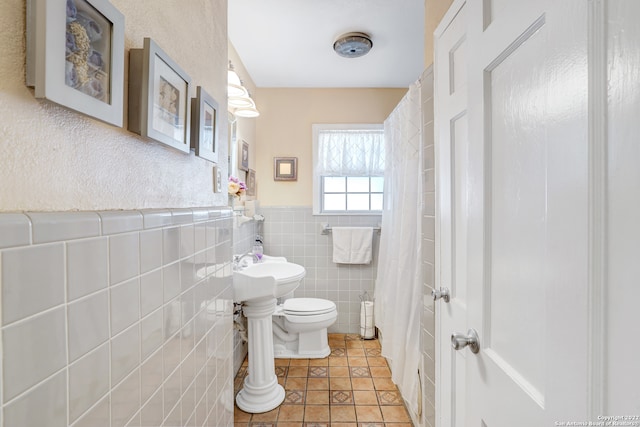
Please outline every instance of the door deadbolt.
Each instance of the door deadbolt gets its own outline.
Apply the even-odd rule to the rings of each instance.
[[[473,329],[469,329],[466,335],[459,333],[453,333],[451,336],[451,344],[454,350],[459,350],[464,348],[468,346],[473,354],[477,354],[480,349],[479,344],[479,340],[477,332]]]

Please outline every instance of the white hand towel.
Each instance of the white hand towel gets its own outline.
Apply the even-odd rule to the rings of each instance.
[[[372,257],[372,249],[373,227],[332,227],[333,243],[333,262],[345,264],[370,264]]]

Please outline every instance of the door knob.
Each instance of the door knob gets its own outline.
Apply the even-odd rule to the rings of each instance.
[[[441,298],[443,299],[445,303],[449,303],[450,299],[450,294],[449,289],[445,287],[442,287],[438,290],[434,289],[431,291],[431,295],[435,301]]]
[[[477,354],[480,349],[478,340],[479,340],[477,332],[473,329],[469,329],[466,335],[459,333],[453,333],[451,336],[451,344],[454,350],[458,350],[462,349],[468,346],[472,352],[472,353]]]

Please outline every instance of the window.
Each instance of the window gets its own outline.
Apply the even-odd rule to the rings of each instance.
[[[385,151],[383,125],[313,125],[314,183],[314,214],[360,214],[373,213],[378,214],[382,211],[383,205]]]

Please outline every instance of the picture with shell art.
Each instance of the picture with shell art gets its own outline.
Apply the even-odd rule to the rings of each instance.
[[[27,86],[34,87],[36,98],[48,100],[86,115],[120,127],[123,121],[124,71],[124,16],[107,0],[27,0],[27,37],[26,80]]]
[[[109,57],[111,38],[111,25],[109,21],[85,0],[66,0],[66,27],[65,66],[65,84],[103,102],[108,102],[110,89],[109,84],[109,74],[110,70]]]

